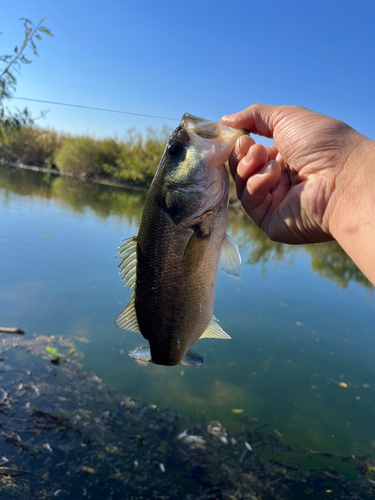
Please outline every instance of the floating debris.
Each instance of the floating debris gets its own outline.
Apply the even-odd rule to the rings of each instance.
[[[165,466],[161,463],[160,462],[159,466],[162,473],[165,473]]]
[[[226,439],[228,434],[226,429],[218,422],[211,422],[207,427],[207,432],[221,439],[221,441],[224,437],[227,445],[227,441]]]
[[[191,435],[187,435],[187,436],[183,438],[183,441],[188,444],[189,444],[193,447],[198,448],[204,450],[206,449],[207,443],[205,439],[201,436]]]
[[[23,335],[25,332],[21,329],[17,327],[0,327],[0,333],[13,334],[19,334]]]
[[[249,443],[245,441],[245,445],[248,450],[248,451],[252,452],[253,450]]]
[[[88,466],[83,465],[82,467],[81,465],[81,469],[85,472],[89,474],[96,474],[96,471],[92,468]]]

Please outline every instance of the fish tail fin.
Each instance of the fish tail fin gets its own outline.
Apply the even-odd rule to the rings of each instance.
[[[150,346],[141,346],[129,351],[129,356],[139,361],[148,362],[152,362]],[[186,366],[201,366],[203,363],[203,358],[199,354],[192,350],[188,350],[186,354],[182,360],[180,364]]]

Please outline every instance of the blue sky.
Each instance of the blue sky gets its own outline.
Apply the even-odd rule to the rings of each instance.
[[[15,45],[22,43],[23,28],[19,18],[26,17],[37,23],[42,17],[46,17],[45,25],[53,32],[54,38],[44,37],[38,44],[39,58],[32,57],[32,64],[23,67],[16,95],[24,97],[179,118],[186,112],[217,121],[222,115],[241,110],[253,103],[298,104],[341,119],[375,140],[375,2],[371,0],[261,1],[232,1],[191,0],[187,2],[158,1],[68,0],[57,2],[52,0],[18,1],[0,0],[0,54],[11,53]],[[27,103],[28,107],[36,117],[41,110],[51,110],[39,124],[74,133],[88,133],[99,137],[116,135],[120,137],[132,126],[142,131],[145,127],[159,128],[164,124],[174,128],[177,122],[143,117],[138,117],[34,103]],[[25,107],[25,102],[13,100],[11,106]]]

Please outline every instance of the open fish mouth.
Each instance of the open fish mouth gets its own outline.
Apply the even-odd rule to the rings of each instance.
[[[186,130],[194,133],[205,139],[213,139],[218,138],[221,133],[221,126],[220,122],[214,122],[204,119],[185,113],[182,118],[180,126]]]

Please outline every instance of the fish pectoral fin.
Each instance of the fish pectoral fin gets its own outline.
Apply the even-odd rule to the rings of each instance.
[[[120,258],[121,262],[118,267],[120,268],[119,275],[124,274],[121,280],[125,280],[125,284],[130,290],[134,287],[136,278],[137,256],[137,236],[134,236],[124,240],[124,244],[117,249],[121,251],[114,258]]]
[[[221,247],[220,252],[220,256],[219,265],[221,270],[228,275],[236,278],[240,278],[241,274],[241,259],[237,245],[229,235],[225,234]]]
[[[115,321],[115,325],[120,328],[137,333],[141,333],[139,327],[135,309],[135,304],[134,291],[131,297],[129,304],[125,308],[117,317]]]
[[[202,256],[204,252],[206,245],[206,240],[209,235],[202,231],[202,228],[199,224],[195,229],[195,230],[190,239],[185,250],[182,261],[182,270],[183,274],[188,274],[194,271],[196,272],[200,265],[202,261]]]
[[[129,356],[137,360],[145,362],[150,362],[151,360],[150,346],[141,346],[129,351]]]
[[[213,315],[213,317],[210,323],[200,338],[208,338],[227,339],[231,339],[231,338],[221,327],[217,322],[217,320]]]
[[[186,366],[201,366],[203,363],[203,358],[198,353],[194,351],[189,349],[186,354],[182,360],[180,364]]]

